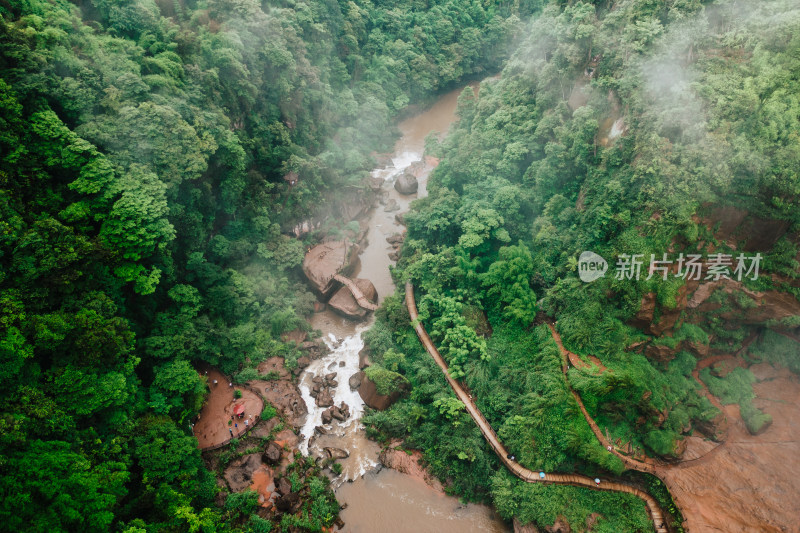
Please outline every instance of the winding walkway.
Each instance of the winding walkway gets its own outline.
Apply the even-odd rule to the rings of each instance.
[[[569,385],[569,389],[584,417],[599,442],[611,453],[619,458],[623,463],[627,469],[642,471],[655,475],[656,473],[656,464],[650,461],[643,461],[637,460],[619,452],[616,448],[605,436],[597,424],[588,412],[579,394]],[[562,358],[562,369],[566,379],[568,369],[567,360],[568,352],[564,347],[558,334],[552,324],[548,322],[547,324],[555,341],[559,348]]]
[[[566,349],[563,344],[560,337],[554,328],[552,324],[548,322],[547,324],[551,331],[552,335],[562,354],[562,360],[565,355],[572,366],[581,369],[591,371],[595,368],[591,364],[586,362],[578,355]],[[602,373],[608,370],[597,357],[590,355],[588,357],[592,362],[598,371],[598,373]],[[562,367],[566,373],[566,367]]]
[[[373,311],[377,310],[379,306],[375,303],[368,300],[352,279],[337,273],[333,277],[333,279],[341,283],[348,288],[360,307]]]
[[[595,490],[623,492],[637,496],[644,501],[658,533],[668,533],[663,512],[654,498],[647,493],[633,486],[618,482],[603,481],[598,486],[592,478],[577,474],[546,473],[543,479],[539,473],[525,468],[508,458],[509,454],[487,421],[460,384],[449,375],[448,367],[419,320],[412,284],[409,280],[405,285],[406,303],[415,330],[421,342],[443,372],[449,384],[479,428],[484,437],[508,470],[523,481],[533,483],[549,483],[576,486]],[[579,404],[586,415],[583,406]]]
[[[735,359],[734,356],[722,355],[699,360],[691,375],[700,386],[703,393],[725,418],[725,428],[724,433],[717,446],[706,452],[701,456],[672,463],[667,463],[649,458],[638,460],[621,453],[604,435],[597,424],[586,409],[578,393],[570,386],[569,388],[583,415],[599,442],[609,451],[621,459],[627,468],[647,472],[660,478],[672,493],[667,481],[660,473],[673,468],[687,468],[709,458],[720,450],[727,441],[728,433],[728,423],[724,408],[719,400],[711,394],[704,382],[699,377],[699,371],[703,368],[721,360]],[[584,366],[576,365],[568,355],[572,354],[564,347],[560,337],[552,323],[547,322],[552,336],[560,350],[562,357],[562,369],[569,384],[567,359],[574,366],[578,368],[592,367],[581,360]],[[592,355],[592,360],[596,359]]]

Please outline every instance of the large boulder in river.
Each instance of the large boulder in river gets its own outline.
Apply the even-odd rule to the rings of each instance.
[[[365,372],[358,391],[365,404],[374,409],[381,410],[385,410],[401,397],[409,388],[409,382],[401,375],[376,366],[370,366]]]
[[[332,417],[333,418],[340,421],[345,421],[347,417],[345,415],[342,410],[338,407],[334,406],[330,408],[330,409]]]
[[[328,407],[333,406],[334,401],[331,393],[329,389],[323,389],[317,396],[315,400],[317,406],[322,407]]]
[[[334,311],[350,319],[357,320],[361,320],[367,315],[368,311],[360,306],[348,287],[344,286],[336,291],[329,301],[328,304]],[[378,296],[375,288],[371,281],[363,278],[354,279],[356,285],[367,299],[373,302],[377,301]]]
[[[337,273],[347,275],[353,270],[358,259],[359,245],[341,241],[332,241],[315,246],[307,252],[303,262],[303,271],[311,284],[313,290],[325,298],[329,297],[335,288],[339,286],[332,277]]]
[[[338,448],[330,447],[326,447],[323,449],[328,458],[339,459],[344,459],[349,457],[349,451]]]
[[[359,388],[363,379],[364,375],[363,371],[359,371],[350,376],[348,383],[351,390],[355,390]]]
[[[416,177],[412,174],[408,172],[405,172],[399,176],[395,182],[394,187],[400,194],[408,195],[416,193],[418,189],[418,182]]]

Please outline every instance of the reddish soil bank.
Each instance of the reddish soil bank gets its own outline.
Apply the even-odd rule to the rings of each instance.
[[[259,505],[268,508],[272,506],[275,494],[274,473],[270,468],[263,464],[252,474],[252,483],[249,489],[256,491],[259,495]]]
[[[685,438],[686,447],[680,463],[666,465],[637,463],[627,458],[622,459],[629,468],[645,470],[655,467],[655,472],[667,485],[685,520],[685,529],[689,533],[723,531],[727,533],[750,532],[776,532],[800,531],[800,499],[800,424],[800,378],[784,368],[777,368],[765,363],[749,367],[758,381],[753,387],[756,397],[754,405],[773,417],[773,424],[762,435],[754,436],[749,433],[741,418],[738,405],[722,406],[699,378],[699,370],[723,362],[722,371],[729,371],[738,366],[747,366],[743,360],[731,355],[716,355],[699,361],[692,375],[702,386],[705,394],[724,415],[716,425],[723,443],[715,443],[697,436]],[[599,440],[605,445],[602,434],[582,407],[583,413]],[[564,353],[556,331],[551,327],[554,337]]]
[[[418,450],[405,450],[396,448],[402,441],[394,441],[380,453],[379,460],[385,467],[390,468],[407,475],[415,479],[423,481],[430,486],[438,491],[444,491],[443,487],[440,481],[430,474],[421,464],[422,458],[422,453]]]
[[[194,432],[200,449],[212,448],[223,443],[231,438],[229,428],[233,430],[233,435],[237,437],[244,433],[245,421],[249,419],[249,427],[252,428],[255,418],[260,415],[263,409],[263,403],[262,399],[250,391],[237,386],[231,387],[229,379],[216,369],[209,369],[207,376],[210,391],[194,428]],[[237,418],[238,429],[228,424],[233,414],[234,407],[241,404],[245,406],[244,415],[242,419]],[[241,390],[243,396],[239,399],[234,399],[234,389]],[[214,380],[218,381],[216,386]]]
[[[283,476],[295,453],[299,439],[292,430],[287,428],[277,431],[276,426],[282,422],[278,416],[267,420],[259,420],[255,428],[247,434],[248,440],[240,442],[238,451],[255,447],[262,451],[240,457],[231,462],[224,470],[225,483],[231,491],[238,492],[249,488],[257,492],[260,506],[269,509],[281,495],[280,487],[276,487],[276,478]],[[249,390],[242,390],[247,395],[267,390],[263,397],[286,415],[290,424],[295,420],[295,411],[306,412],[305,406],[296,387],[291,381],[291,375],[285,368],[283,358],[273,357],[261,363],[258,367],[259,373],[265,376],[270,375],[270,380],[255,380],[248,383]],[[273,447],[272,443],[264,449],[263,443],[255,439],[271,438],[280,451],[278,457],[267,457],[267,452]],[[206,454],[210,469],[216,469],[214,454]],[[226,397],[230,403],[232,394]]]
[[[773,425],[759,436],[750,435],[741,419],[737,404],[724,407],[729,423],[729,434],[725,444],[697,461],[688,461],[675,468],[665,469],[660,474],[670,482],[670,488],[686,519],[686,530],[692,533],[722,531],[727,533],[748,532],[779,532],[800,531],[800,417],[800,378],[787,370],[774,368],[767,364],[753,365],[750,369],[760,381],[753,386],[757,397],[753,404],[773,417]],[[711,444],[698,438],[688,438],[685,458],[702,455]]]

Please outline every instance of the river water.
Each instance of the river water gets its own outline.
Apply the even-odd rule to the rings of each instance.
[[[483,531],[506,532],[510,530],[489,507],[474,504],[462,505],[458,500],[432,488],[421,480],[390,470],[378,468],[379,446],[366,438],[360,419],[364,410],[364,405],[357,391],[350,391],[348,379],[359,370],[359,352],[364,346],[360,334],[371,326],[372,318],[359,325],[329,311],[313,314],[310,325],[321,331],[331,350],[330,354],[312,363],[301,376],[299,388],[310,411],[301,432],[307,437],[313,436],[315,427],[321,425],[321,410],[310,395],[313,376],[337,372],[338,387],[333,392],[336,405],[343,401],[350,406],[351,418],[342,424],[335,422],[327,435],[318,435],[301,443],[301,452],[320,456],[324,447],[340,448],[349,452],[349,457],[340,461],[343,467],[342,475],[334,482],[338,500],[347,507],[340,513],[345,523],[344,532],[389,533],[419,532],[464,533]],[[388,212],[379,204],[369,216],[367,242],[360,254],[360,263],[352,276],[370,279],[376,288],[380,300],[396,291],[389,272],[391,246],[386,242],[386,238],[405,229],[395,221],[395,214],[407,212],[411,201],[426,194],[427,178],[437,163],[430,158],[423,158],[424,138],[433,131],[444,135],[455,118],[456,102],[461,89],[442,95],[428,110],[402,121],[398,126],[402,135],[395,145],[391,163],[387,167],[374,170],[371,176],[384,178],[385,201],[397,201],[399,211]],[[392,187],[396,177],[414,164],[420,187],[417,194],[408,196],[399,195]]]

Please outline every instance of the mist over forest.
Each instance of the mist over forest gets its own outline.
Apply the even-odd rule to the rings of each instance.
[[[412,450],[449,495],[491,506],[513,531],[645,532],[657,527],[642,498],[621,492],[522,482],[505,467],[416,335],[414,325],[423,324],[448,367],[519,465],[532,471],[570,473],[628,484],[657,500],[669,531],[766,531],[796,528],[800,487],[795,480],[800,384],[800,7],[793,0],[630,0],[574,1],[404,0],[0,0],[0,531],[220,532],[329,531],[342,526],[332,482],[342,470],[333,457],[323,463],[281,444],[284,507],[265,505],[255,490],[235,490],[224,474],[229,463],[263,452],[281,430],[300,433],[291,415],[262,396],[261,436],[230,440],[213,453],[199,449],[194,426],[214,387],[207,370],[219,371],[238,394],[255,382],[281,381],[295,391],[310,354],[297,335],[323,346],[309,319],[326,305],[304,269],[304,258],[321,242],[364,243],[365,220],[382,195],[372,172],[392,155],[400,121],[423,111],[451,90],[463,88],[449,132],[426,139],[425,160],[436,162],[424,190],[405,214],[391,273],[397,292],[383,295],[372,326],[362,334],[370,362],[364,377],[390,405],[364,413],[365,432],[384,449]],[[732,476],[730,483],[700,490],[691,468],[680,465],[721,446],[697,477]],[[582,281],[579,257],[586,250],[605,258],[609,271],[594,282]],[[696,254],[704,275],[689,277],[677,258]],[[641,275],[618,275],[627,258],[642,257]],[[405,282],[416,296],[420,319],[411,324]],[[762,453],[758,463],[740,471],[750,453],[741,442]],[[728,261],[722,276],[707,270],[713,262]],[[761,481],[776,487],[754,500]],[[663,272],[651,268],[655,259],[669,260]],[[655,467],[636,470],[625,459]]]

